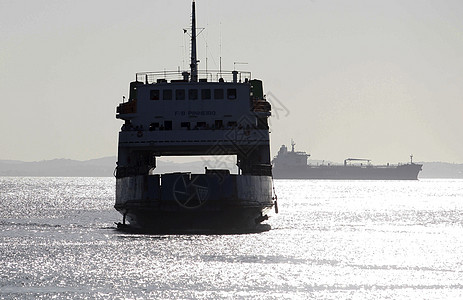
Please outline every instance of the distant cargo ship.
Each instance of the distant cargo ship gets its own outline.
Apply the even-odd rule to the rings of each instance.
[[[410,156],[410,163],[391,165],[372,165],[370,160],[366,159],[350,158],[345,160],[343,165],[328,164],[314,165],[307,164],[307,159],[310,155],[304,152],[294,150],[295,143],[291,142],[292,148],[290,152],[285,145],[281,146],[276,157],[272,160],[273,166],[273,176],[277,179],[322,179],[345,180],[417,180],[418,174],[422,169],[422,165],[413,163],[413,156]]]

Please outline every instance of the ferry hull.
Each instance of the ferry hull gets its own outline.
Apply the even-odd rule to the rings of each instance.
[[[173,173],[169,174],[125,177],[117,179],[116,192],[116,203],[115,207],[124,217],[125,226],[121,224],[121,227],[156,232],[249,232],[258,231],[263,228],[261,222],[267,219],[266,212],[272,208],[273,204],[271,192],[271,176],[205,174]]]

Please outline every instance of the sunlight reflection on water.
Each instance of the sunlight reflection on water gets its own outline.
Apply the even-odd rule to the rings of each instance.
[[[279,199],[280,215],[273,214],[269,221],[273,229],[265,233],[242,235],[137,235],[121,233],[114,230],[113,222],[120,221],[120,215],[112,208],[114,199],[114,178],[0,178],[1,195],[0,210],[0,298],[21,297],[46,298],[52,297],[95,298],[232,298],[299,299],[314,298],[333,299],[424,298],[429,299],[458,298],[463,295],[463,243],[462,238],[463,180],[432,180],[384,182],[277,180],[275,184]]]

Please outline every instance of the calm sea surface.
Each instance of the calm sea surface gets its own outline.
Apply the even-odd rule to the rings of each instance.
[[[275,180],[280,213],[271,215],[272,230],[263,233],[243,235],[149,235],[124,234],[115,230],[114,222],[121,222],[121,216],[113,209],[115,182],[114,178],[60,178],[0,177],[0,298],[95,298],[210,299],[214,298],[295,299],[463,299],[463,180],[377,181],[339,181]]]

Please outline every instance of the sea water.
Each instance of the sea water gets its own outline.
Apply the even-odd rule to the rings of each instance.
[[[264,233],[232,235],[148,235],[123,233],[115,230],[114,222],[120,222],[122,218],[114,209],[115,180],[111,178],[60,178],[0,177],[0,299],[9,298],[150,299],[247,299],[457,299],[463,297],[463,180],[373,181],[275,180],[275,188],[278,196],[279,214],[272,213],[268,222],[273,228]]]

